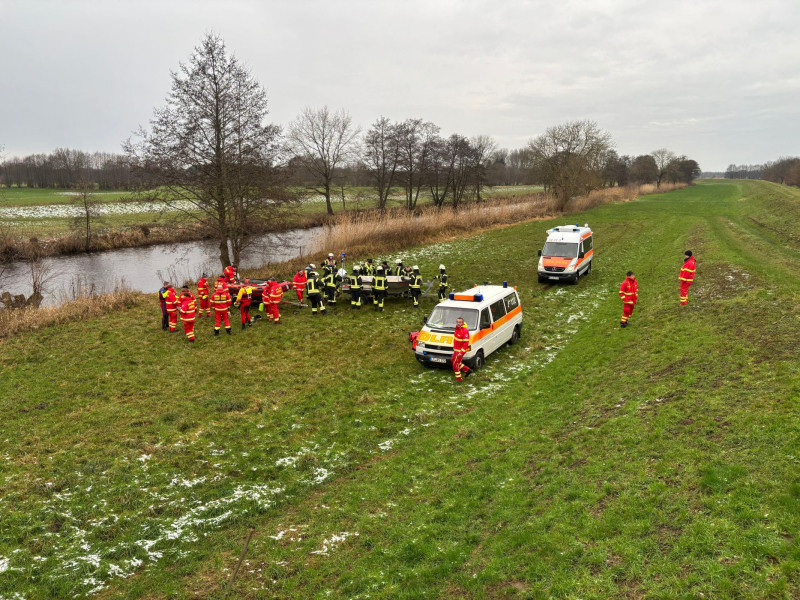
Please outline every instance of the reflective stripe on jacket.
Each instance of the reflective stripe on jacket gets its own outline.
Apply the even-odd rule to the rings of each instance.
[[[386,277],[381,275],[376,275],[373,281],[373,289],[379,291],[386,291]]]
[[[680,271],[679,280],[685,282],[693,282],[696,270],[696,262],[694,256],[690,256],[684,263]]]
[[[464,325],[460,327],[456,327],[454,334],[454,351],[464,353],[468,351],[470,337],[468,328]]]
[[[624,304],[631,304],[635,305],[638,300],[638,283],[635,278],[633,279],[627,277],[621,284],[619,294]]]

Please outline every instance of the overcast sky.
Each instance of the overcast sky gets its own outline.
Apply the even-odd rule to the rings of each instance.
[[[553,124],[576,119],[592,119],[611,134],[620,154],[643,154],[663,146],[697,160],[704,170],[724,170],[729,163],[759,163],[785,155],[800,155],[800,2],[796,0],[653,1],[630,0],[470,1],[296,0],[252,1],[148,0],[0,0],[0,55],[2,59],[0,105],[0,142],[6,156],[52,151],[55,147],[121,152],[120,145],[139,125],[147,125],[155,107],[162,106],[169,90],[170,71],[186,60],[206,32],[215,31],[267,89],[272,121],[285,127],[304,106],[345,108],[364,129],[380,115],[398,120],[416,116],[440,125],[443,134],[492,135],[502,147],[518,148]]]

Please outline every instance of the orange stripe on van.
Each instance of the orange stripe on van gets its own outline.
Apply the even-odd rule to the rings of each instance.
[[[470,344],[478,341],[490,333],[497,330],[500,327],[514,318],[514,317],[522,312],[521,305],[520,305],[494,323],[494,329],[490,328],[484,329],[475,333],[470,336]]]

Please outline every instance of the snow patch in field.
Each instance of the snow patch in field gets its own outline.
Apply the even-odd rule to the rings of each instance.
[[[390,439],[385,441],[378,444],[378,446],[381,450],[385,452],[391,450],[395,441],[394,439]]]
[[[339,545],[350,537],[359,537],[359,532],[342,532],[339,534],[335,534],[330,537],[323,540],[321,549],[319,550],[312,551],[311,554],[324,555],[328,555],[330,551],[334,549]]]
[[[2,573],[8,570],[10,563],[10,558],[0,557],[0,573]]]

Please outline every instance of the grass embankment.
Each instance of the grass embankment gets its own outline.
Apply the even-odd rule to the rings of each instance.
[[[538,285],[535,268],[547,221],[488,231],[475,238],[408,250],[401,255],[429,275],[444,261],[457,288],[485,280],[517,283],[526,315],[522,341],[490,357],[486,369],[458,387],[446,371],[424,371],[412,358],[406,336],[426,312],[392,301],[383,314],[342,309],[324,318],[285,312],[282,327],[264,325],[215,340],[204,322],[195,345],[160,331],[156,301],[139,302],[128,310],[81,322],[60,325],[0,342],[3,425],[0,595],[39,598],[82,596],[96,589],[100,598],[221,597],[250,526],[256,530],[232,598],[582,597],[796,597],[800,592],[800,505],[797,335],[799,253],[795,243],[796,225],[779,211],[766,218],[762,210],[795,211],[799,194],[769,184],[714,182],[632,203],[601,206],[576,217],[596,230],[595,272],[575,286]],[[618,286],[628,268],[637,271],[641,298],[628,329],[620,331]],[[677,274],[685,248],[693,248],[700,264],[689,308],[678,306]]]

